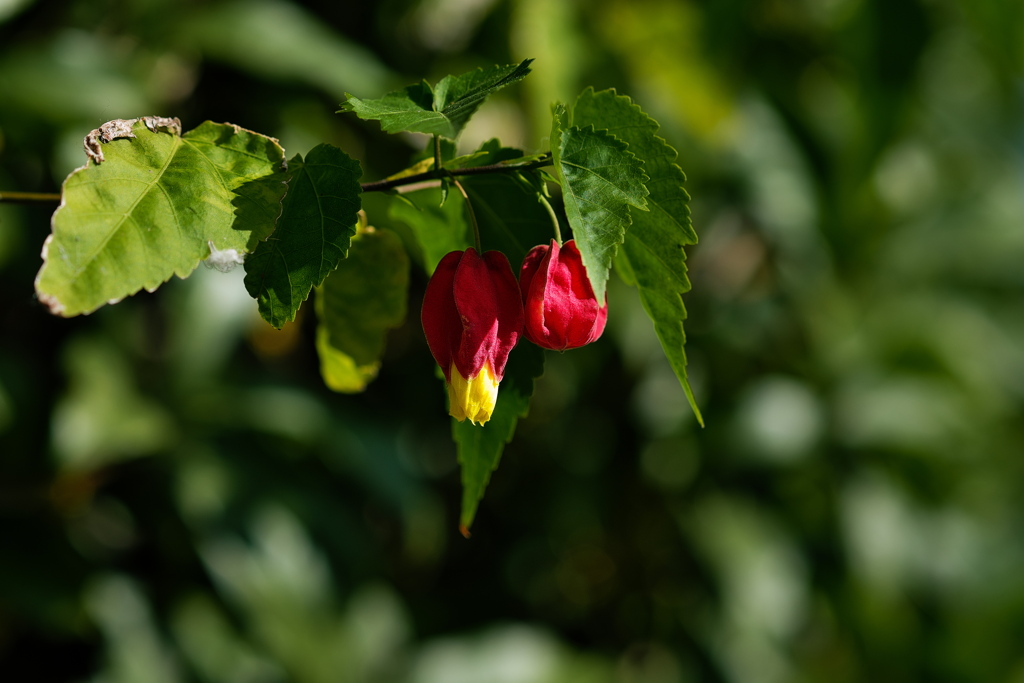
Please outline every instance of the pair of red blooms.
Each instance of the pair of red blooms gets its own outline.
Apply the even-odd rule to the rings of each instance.
[[[421,318],[429,349],[444,373],[448,386],[450,414],[461,422],[468,418],[475,424],[482,424],[490,418],[496,402],[498,385],[503,376],[508,356],[523,334],[532,342],[544,348],[562,350],[579,347],[596,340],[603,332],[607,318],[607,304],[598,304],[574,240],[559,246],[553,239],[550,245],[538,245],[529,252],[523,262],[518,283],[506,256],[499,251],[487,251],[482,256],[473,248],[451,252],[441,259],[426,288]]]

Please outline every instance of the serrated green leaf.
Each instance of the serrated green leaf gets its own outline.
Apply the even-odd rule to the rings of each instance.
[[[379,99],[365,100],[346,94],[347,100],[339,111],[352,111],[362,120],[379,120],[383,130],[390,133],[415,132],[441,136],[451,139],[457,138],[465,124],[483,101],[492,93],[523,78],[530,72],[529,65],[532,60],[524,60],[521,64],[481,69],[457,76],[445,76],[434,89],[424,82],[390,93]]]
[[[468,533],[492,473],[497,467],[505,445],[511,441],[519,419],[527,416],[536,378],[543,374],[544,352],[539,347],[528,343],[519,343],[510,354],[504,377],[501,382],[496,405],[490,420],[478,427],[469,421],[459,422],[452,418],[452,435],[456,444],[463,488],[463,495],[460,519],[460,526],[464,534]]]
[[[387,331],[401,325],[405,320],[409,278],[409,261],[400,238],[391,230],[370,228],[359,233],[352,240],[348,256],[317,290],[316,307],[318,317],[317,346],[321,363],[321,371],[328,388],[349,393],[361,391],[376,375],[384,349]]]
[[[344,112],[351,111],[364,120],[379,120],[383,131],[388,133],[413,132],[450,137],[454,137],[454,130],[449,120],[440,112],[433,110],[433,93],[428,83],[422,82],[388,94],[379,99],[365,100],[346,94],[347,100],[339,111]]]
[[[339,149],[327,144],[321,144],[311,150],[304,161],[297,154],[289,163],[288,190],[283,202],[283,210],[275,231],[269,239],[258,244],[254,252],[245,262],[246,275],[244,283],[249,294],[257,299],[261,316],[277,329],[293,319],[314,286],[319,286],[347,253],[350,240],[355,233],[360,203],[360,164]]]
[[[683,186],[686,179],[682,169],[674,162],[679,153],[656,133],[661,126],[627,96],[617,94],[614,89],[597,92],[588,87],[578,98],[573,109],[573,122],[578,125],[590,125],[604,129],[628,144],[628,150],[644,161],[644,172],[650,178],[645,184],[650,194],[647,198],[649,212],[632,214],[634,222],[645,221],[672,227],[671,232],[676,240],[682,239],[686,245],[696,244],[697,238],[690,221],[689,196]],[[684,270],[681,281],[686,282]]]
[[[439,188],[429,188],[391,198],[388,210],[388,217],[406,228],[420,248],[417,257],[422,258],[422,265],[429,276],[443,256],[451,251],[460,250],[472,245],[472,238],[465,215],[465,209],[460,196],[441,205],[441,192]]]
[[[486,69],[480,69],[457,76],[447,76],[437,83],[434,93],[434,105],[452,124],[454,135],[449,137],[456,137],[469,119],[487,97],[498,90],[525,78],[531,71],[529,67],[533,60],[527,59],[517,65],[497,66]]]
[[[579,124],[601,126],[629,145],[629,150],[643,160],[650,194],[647,198],[648,212],[632,212],[633,224],[627,233],[619,257],[620,271],[627,283],[637,287],[645,310],[654,323],[657,335],[699,421],[703,422],[687,378],[683,322],[687,316],[681,295],[690,289],[683,246],[697,243],[697,237],[692,227],[688,203],[689,197],[684,188],[685,174],[675,162],[678,153],[665,140],[657,136],[659,125],[627,97],[618,95],[612,90],[597,92],[587,88],[579,97],[573,110],[573,121]]]
[[[273,231],[286,186],[271,176],[281,168],[284,153],[276,140],[231,125],[207,122],[184,135],[151,130],[140,120],[130,128],[135,137],[102,144],[103,163],[91,162],[71,174],[64,183],[61,205],[53,215],[52,231],[43,248],[44,263],[36,279],[36,294],[56,314],[71,316],[89,312],[144,289],[152,291],[172,276],[187,277],[210,252],[210,242],[219,250],[250,251]]]
[[[631,223],[630,207],[645,209],[648,191],[644,185],[648,178],[643,169],[643,162],[628,150],[626,143],[604,130],[597,130],[591,124],[585,127],[569,126],[568,110],[560,104],[554,108],[551,141],[555,176],[562,189],[566,214],[596,296],[603,300],[609,271],[616,253]]]

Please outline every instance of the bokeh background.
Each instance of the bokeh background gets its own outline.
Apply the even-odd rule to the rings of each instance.
[[[493,479],[468,542],[457,533],[459,481],[442,392],[416,320],[423,275],[414,275],[408,325],[392,333],[380,377],[362,396],[333,395],[319,380],[311,312],[281,333],[261,322],[236,273],[205,270],[80,319],[54,319],[32,296],[51,208],[0,203],[0,680],[112,683],[412,682],[582,683],[1024,681],[1024,4],[1016,0],[321,0],[0,0],[0,189],[51,192],[83,161],[81,138],[105,120],[154,114],[181,117],[187,130],[210,118],[279,137],[290,156],[327,140],[362,160],[369,181],[403,168],[422,140],[381,134],[377,125],[334,113],[345,92],[372,98],[409,82],[534,57],[534,74],[488,101],[464,136],[467,147],[494,135],[533,152],[545,149],[551,101],[571,101],[587,84],[628,93],[660,122],[686,173],[700,245],[691,249],[687,331],[691,377],[708,426],[699,428],[632,292],[613,282],[609,329],[599,344],[549,358],[531,408]]]

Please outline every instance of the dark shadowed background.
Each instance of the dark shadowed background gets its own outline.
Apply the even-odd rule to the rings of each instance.
[[[534,74],[488,101],[463,138],[467,148],[493,135],[531,151],[545,150],[552,101],[572,101],[584,86],[617,87],[657,119],[687,175],[699,245],[689,251],[693,291],[686,296],[689,370],[708,427],[700,429],[636,299],[612,278],[609,329],[598,344],[549,358],[531,407],[491,484],[468,542],[457,533],[459,481],[443,396],[417,320],[425,277],[414,274],[408,323],[391,335],[381,377],[361,396],[334,395],[319,380],[311,311],[280,333],[263,323],[235,273],[206,270],[79,319],[57,319],[34,299],[32,284],[52,208],[0,204],[0,680],[111,683],[397,683],[980,682],[1024,680],[1024,4],[1014,0],[389,0],[359,3],[275,0],[0,0],[0,190],[51,192],[84,160],[81,138],[106,120],[147,115],[179,116],[188,130],[211,118],[279,137],[289,156],[330,141],[362,161],[369,181],[402,169],[423,141],[380,133],[379,125],[334,113],[347,92],[370,99],[407,83],[534,57]]]

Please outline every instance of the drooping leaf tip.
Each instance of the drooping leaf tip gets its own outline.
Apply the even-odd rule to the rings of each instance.
[[[468,527],[464,524],[460,523],[459,528],[460,533],[463,537],[467,539],[471,538],[471,533]]]

